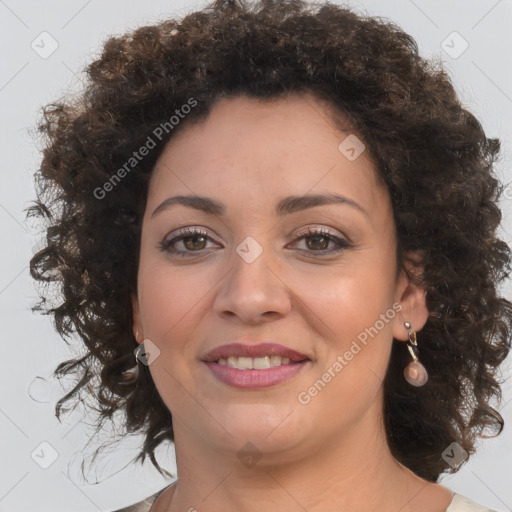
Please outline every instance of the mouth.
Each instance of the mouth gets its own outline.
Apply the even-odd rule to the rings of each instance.
[[[271,342],[265,342],[257,345],[252,345],[244,343],[234,343],[217,347],[204,356],[202,360],[218,380],[232,387],[244,389],[258,389],[277,385],[289,380],[298,375],[312,364],[312,359],[306,355],[283,345]]]

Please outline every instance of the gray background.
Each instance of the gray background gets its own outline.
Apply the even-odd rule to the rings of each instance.
[[[1,152],[0,224],[2,236],[0,275],[0,305],[4,353],[0,375],[0,512],[31,511],[109,511],[142,499],[169,483],[150,465],[126,467],[142,442],[140,437],[125,438],[84,482],[77,470],[85,442],[93,432],[80,408],[69,414],[61,425],[53,415],[54,402],[63,395],[63,388],[50,375],[58,363],[75,355],[53,329],[50,318],[29,311],[39,296],[28,272],[28,260],[39,245],[40,233],[24,223],[24,210],[35,196],[32,177],[41,157],[32,132],[41,106],[81,87],[81,68],[98,56],[106,36],[204,7],[205,2],[116,0],[30,1],[0,0],[1,72],[0,76]],[[454,1],[398,0],[392,1],[363,0],[348,3],[362,12],[391,19],[417,39],[422,56],[442,58],[463,101],[482,123],[488,135],[502,139],[503,149],[499,170],[506,182],[512,182],[510,160],[512,141],[512,34],[512,3],[505,0]],[[454,476],[445,477],[441,483],[483,504],[501,511],[512,510],[512,490],[510,483],[512,460],[512,386],[509,378],[504,390],[504,397],[500,410],[507,424],[502,436],[482,442],[480,451]],[[509,244],[512,240],[512,188],[510,184],[503,200],[503,235]],[[157,459],[171,472],[175,471],[174,452],[171,446],[157,452]],[[508,280],[503,292],[511,300],[512,285]],[[512,374],[510,357],[503,377]],[[59,45],[51,55],[44,54],[52,49],[52,44]],[[113,433],[105,430],[100,440]],[[96,441],[89,453],[101,442]],[[463,53],[465,40],[469,46]]]

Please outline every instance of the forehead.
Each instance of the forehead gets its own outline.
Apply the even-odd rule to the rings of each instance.
[[[315,192],[337,192],[373,207],[382,207],[387,193],[379,179],[373,162],[364,150],[356,159],[349,159],[339,146],[349,136],[363,143],[340,112],[333,110],[327,102],[306,93],[268,100],[245,97],[223,98],[213,105],[207,118],[200,123],[185,125],[169,142],[157,161],[150,183],[148,204],[163,200],[172,192],[183,194],[216,195],[226,203],[238,201],[242,207],[252,200],[259,204],[276,197],[291,194],[302,195]],[[334,114],[341,127],[342,131],[333,123]]]

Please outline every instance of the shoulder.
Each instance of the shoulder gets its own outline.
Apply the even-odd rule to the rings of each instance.
[[[116,510],[112,512],[149,512],[152,506],[158,497],[166,488],[163,489],[141,501],[124,508]]]
[[[497,512],[497,511],[482,506],[473,501],[467,497],[457,493],[454,493],[452,502],[445,512]]]

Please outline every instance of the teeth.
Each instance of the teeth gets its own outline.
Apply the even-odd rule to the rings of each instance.
[[[289,357],[283,357],[275,355],[270,356],[266,356],[253,358],[249,357],[241,357],[231,356],[227,358],[220,358],[217,362],[218,364],[242,370],[253,369],[265,369],[291,363]]]

